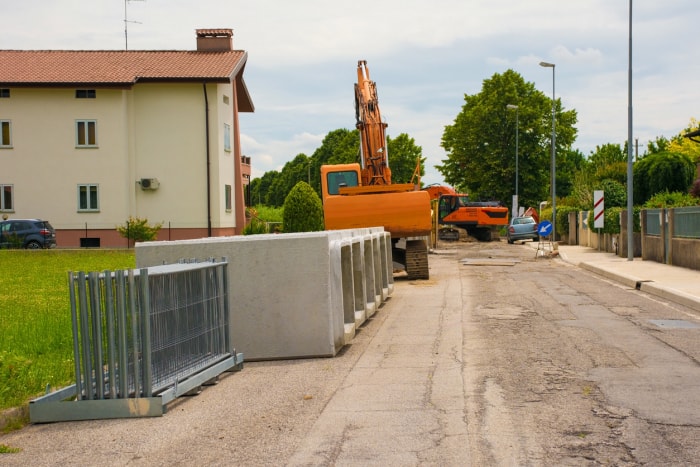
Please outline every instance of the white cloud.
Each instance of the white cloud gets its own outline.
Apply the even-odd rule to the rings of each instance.
[[[299,153],[312,154],[327,133],[339,128],[354,128],[353,88],[357,60],[366,59],[377,84],[383,113],[389,124],[389,134],[409,133],[427,156],[428,184],[442,179],[432,167],[446,157],[439,143],[445,126],[451,124],[463,105],[463,95],[479,93],[483,80],[512,68],[548,96],[552,89],[552,72],[537,65],[542,60],[556,63],[556,95],[568,109],[578,110],[579,138],[575,146],[587,154],[599,144],[625,142],[627,135],[628,2],[601,0],[572,1],[472,0],[360,0],[342,3],[323,0],[200,0],[149,0],[128,2],[129,32],[129,49],[194,49],[196,28],[228,27],[234,29],[234,47],[249,52],[245,78],[257,112],[240,116],[242,151],[253,158],[253,175],[258,176],[268,170],[278,170]],[[678,134],[695,116],[700,95],[695,82],[700,66],[695,57],[696,20],[700,15],[700,4],[694,0],[669,0],[665,2],[635,2],[633,60],[634,133],[643,143],[658,136]],[[33,2],[14,2],[0,14],[0,43],[3,48],[30,49],[118,49],[124,47],[124,1],[109,0],[45,0],[40,8]]]

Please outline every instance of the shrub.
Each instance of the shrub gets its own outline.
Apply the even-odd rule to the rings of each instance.
[[[645,208],[667,208],[693,206],[700,205],[700,199],[695,197],[690,193],[662,191],[656,194],[649,199],[644,205]]]
[[[268,228],[266,223],[260,219],[256,217],[252,217],[250,221],[244,228],[242,232],[243,235],[249,235],[262,234],[269,233]]]
[[[604,216],[604,226],[601,230],[601,233],[616,234],[620,234],[620,213],[626,210],[626,207],[613,207],[609,208],[605,208],[603,216]],[[633,228],[633,232],[641,232],[640,213],[642,208],[636,205],[633,209],[633,219],[634,223]],[[593,211],[591,210],[588,217],[588,227],[593,231],[597,231],[594,226],[594,220]]]
[[[564,205],[557,205],[556,210],[556,221],[555,226],[557,235],[568,234],[569,224],[568,213],[579,211],[580,209],[572,206]],[[550,205],[542,209],[540,214],[540,221],[547,220],[551,222],[552,220],[552,209]]]
[[[323,209],[321,201],[318,195],[308,183],[301,181],[294,186],[285,199],[284,203],[283,226],[284,232],[301,232],[320,231],[324,229],[323,216]]]
[[[244,228],[242,232],[243,235],[247,235],[262,234],[268,233],[268,227],[266,221],[261,218],[258,214],[258,210],[255,208],[246,208],[246,217],[250,219],[246,226]]]
[[[263,234],[275,232],[276,233],[281,231],[280,226],[283,220],[283,208],[279,207],[273,207],[262,205],[257,205],[253,207],[246,208],[246,217],[249,221],[242,231],[243,235]]]
[[[153,225],[149,225],[148,219],[135,217],[130,216],[125,225],[119,226],[116,228],[118,232],[122,237],[135,242],[142,242],[155,240],[159,231],[162,227],[162,223],[158,223]]]
[[[8,248],[22,248],[23,244],[23,242],[21,238],[16,233],[12,233],[6,236],[7,245],[8,243]]]
[[[579,209],[575,207],[564,205],[556,207],[556,222],[555,226],[558,234],[569,234],[569,213],[579,211]],[[550,216],[551,218],[551,211]]]
[[[699,178],[694,181],[694,182],[689,191],[689,193],[693,196],[697,198],[700,198],[700,178]]]

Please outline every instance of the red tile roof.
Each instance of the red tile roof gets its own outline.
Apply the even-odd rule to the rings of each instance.
[[[138,82],[149,81],[189,81],[232,82],[236,75],[243,70],[247,57],[246,51],[224,51],[218,52],[206,51],[120,51],[0,50],[0,86],[38,86],[85,85],[124,86],[129,87]]]

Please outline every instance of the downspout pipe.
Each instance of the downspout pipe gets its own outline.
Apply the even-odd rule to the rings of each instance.
[[[203,82],[203,90],[205,106],[205,127],[206,149],[206,189],[207,211],[207,236],[211,238],[212,234],[211,207],[211,192],[210,188],[211,184],[210,163],[210,134],[209,111],[209,106],[206,86],[206,82]]]

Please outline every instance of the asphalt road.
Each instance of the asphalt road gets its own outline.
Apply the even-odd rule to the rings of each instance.
[[[0,465],[237,465],[399,466],[570,465],[697,465],[700,453],[700,316],[691,310],[610,281],[557,259],[534,258],[532,248],[502,242],[445,244],[430,257],[431,279],[427,281],[396,280],[394,295],[360,331],[354,341],[335,358],[246,363],[243,371],[223,376],[217,385],[205,388],[199,395],[180,399],[160,418],[74,422],[34,425],[0,437],[0,444],[21,449],[17,454],[0,454]]]

